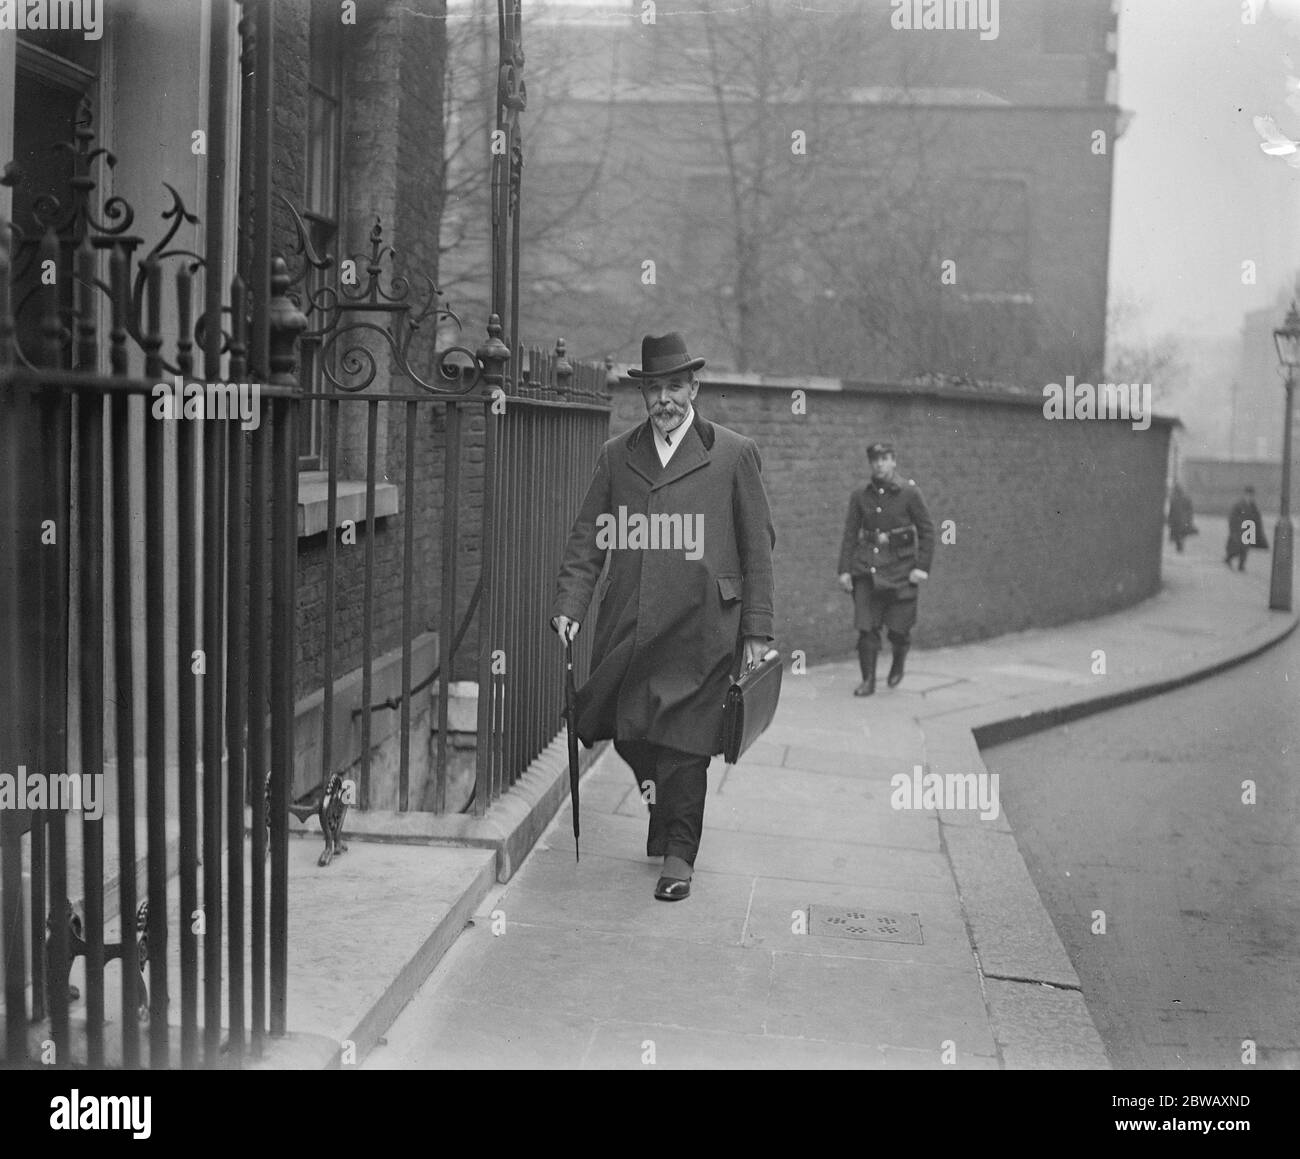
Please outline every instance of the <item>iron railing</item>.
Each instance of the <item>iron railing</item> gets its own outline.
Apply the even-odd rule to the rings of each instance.
[[[324,542],[314,548],[323,568],[319,666],[320,728],[315,774],[291,807],[302,818],[317,813],[327,834],[322,866],[341,850],[342,801],[370,809],[484,812],[556,734],[562,701],[557,649],[545,647],[546,608],[560,553],[609,423],[604,367],[569,365],[561,339],[554,354],[526,350],[519,381],[505,373],[511,358],[495,314],[479,349],[453,344],[417,359],[419,335],[458,330],[461,322],[429,279],[417,298],[411,277],[391,272],[397,256],[377,221],[369,236],[370,255],[354,255],[351,267],[366,273],[356,286],[322,281],[336,259],[314,252],[305,223],[295,213],[301,268],[294,278],[310,328],[302,336],[324,378],[313,404],[325,407]],[[479,679],[473,796],[449,801],[452,684],[457,670]],[[380,524],[379,488],[387,477],[397,479],[396,517]],[[340,520],[343,487],[358,495],[361,519]],[[422,670],[415,670],[418,636],[436,627],[436,653],[425,649]],[[372,775],[381,746],[377,721],[383,724],[387,769],[396,764],[396,777]],[[377,621],[400,588],[400,619],[383,631]],[[464,541],[481,517],[477,577]],[[377,691],[377,666],[387,658],[389,696]],[[426,483],[439,455],[441,486],[434,497]],[[477,667],[460,659],[474,628]],[[342,624],[360,625],[359,639],[342,640]],[[484,451],[476,462],[470,435],[482,435]],[[436,700],[420,698],[436,682]],[[432,364],[427,379],[415,367]]]
[[[568,364],[561,341],[553,357],[533,348],[518,383],[507,383],[487,406],[490,455],[483,526],[485,553],[483,619],[478,658],[478,742],[475,810],[478,815],[510,787],[560,730],[564,696],[563,652],[549,626],[550,608],[565,542],[578,512],[602,444],[608,436],[609,408],[604,367]],[[575,674],[580,682],[589,668],[591,633],[575,640]]]
[[[479,677],[473,810],[482,815],[560,730],[562,654],[546,623],[558,560],[610,419],[604,372],[518,343],[519,112],[524,107],[518,0],[501,0],[500,116],[510,147],[493,171],[493,306],[486,341],[414,358],[412,340],[456,319],[431,283],[418,301],[406,281],[383,274],[391,251],[375,226],[365,285],[304,291],[304,277],[330,265],[303,241],[297,274],[271,255],[274,17],[266,0],[240,0],[240,157],[232,166],[226,137],[228,8],[211,6],[206,222],[191,214],[174,192],[162,239],[148,249],[123,198],[96,201],[96,168],[114,160],[95,146],[88,104],[80,110],[72,144],[73,172],[66,199],[27,198],[23,229],[0,222],[0,712],[0,772],[101,776],[114,797],[115,840],[89,815],[75,828],[61,809],[0,809],[0,900],[6,1064],[236,1065],[287,1029],[288,817],[303,738],[295,726],[299,695],[317,688],[324,700],[316,807],[335,840],[341,835],[340,774],[349,768],[333,732],[337,676],[360,672],[360,804],[369,804],[373,716],[397,711],[397,808],[412,808],[414,695],[437,679],[432,808],[446,809],[451,682],[463,647],[462,674]],[[322,661],[309,673],[296,660],[300,556],[297,439],[303,393],[295,373],[299,340],[313,344],[327,381],[314,403],[325,408],[327,456]],[[394,596],[377,586],[377,488],[391,465],[399,474],[401,532],[386,528],[400,575],[399,681],[383,700],[375,691],[376,616]],[[200,351],[204,382],[257,382],[261,421],[250,431],[230,417],[165,422],[152,413],[156,385],[194,375]],[[340,582],[339,500],[347,454],[364,463],[359,652],[349,656],[338,631],[348,593]],[[414,671],[415,639],[436,629],[436,666]],[[181,226],[198,226],[203,254],[174,245]],[[238,177],[238,220],[224,221],[226,182]],[[228,278],[220,255],[233,231],[236,267]],[[84,999],[85,1025],[74,1034],[73,1004]],[[591,640],[579,639],[578,664],[585,671]],[[141,559],[131,530],[146,529]],[[436,490],[442,518],[427,519]]]
[[[77,851],[67,811],[59,808],[0,810],[0,912],[4,919],[5,1063],[167,1066],[180,1065],[239,1065],[247,1047],[286,1030],[288,911],[287,804],[292,761],[298,399],[296,341],[304,321],[289,298],[286,266],[270,255],[269,213],[273,13],[265,3],[246,6],[240,28],[245,77],[239,259],[227,300],[222,268],[228,9],[212,6],[208,218],[202,255],[172,244],[182,225],[202,225],[173,190],[164,235],[151,249],[130,232],[135,212],[120,196],[95,203],[96,166],[115,163],[108,151],[94,148],[88,102],[78,110],[67,199],[28,198],[24,229],[0,222],[0,425],[6,471],[0,479],[0,516],[9,570],[0,623],[8,679],[0,689],[0,714],[15,727],[0,730],[0,769],[26,768],[48,787],[69,776],[96,778],[116,807],[116,851],[105,837],[105,818],[81,812],[81,886],[69,879]],[[155,409],[159,384],[190,383],[196,346],[203,351],[204,383],[256,382],[260,421],[251,431],[223,413],[170,421]],[[251,850],[246,852],[245,773],[253,783]],[[133,523],[145,527],[143,563],[133,560]],[[72,1006],[84,994],[84,1032],[73,1035]],[[168,976],[173,961],[179,976],[179,1010],[172,1008]],[[245,914],[244,863],[251,863],[251,913]],[[143,507],[132,503],[132,477],[144,477]],[[133,595],[142,588],[147,615],[137,626]],[[143,760],[137,761],[136,723],[144,721]],[[203,310],[194,313],[196,277],[201,281]],[[269,769],[270,830],[263,824]],[[243,1012],[246,981],[251,991],[251,1020]],[[112,650],[111,686],[105,686],[105,658]]]

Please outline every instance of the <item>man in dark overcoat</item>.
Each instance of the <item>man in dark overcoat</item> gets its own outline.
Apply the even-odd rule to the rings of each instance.
[[[1180,484],[1175,481],[1170,498],[1168,520],[1171,541],[1175,543],[1177,551],[1181,553],[1184,549],[1184,541],[1188,536],[1198,534],[1194,524],[1194,517],[1192,501]]]
[[[665,858],[654,896],[670,901],[687,897],[701,837],[709,758],[722,751],[721,726],[726,689],[742,665],[757,664],[773,640],[772,549],[776,543],[755,442],[705,418],[692,406],[699,388],[694,374],[705,360],[691,357],[680,333],[643,339],[642,366],[627,373],[640,381],[648,421],[604,443],[581,509],[568,538],[553,607],[552,625],[562,637],[576,635],[600,581],[590,678],[578,692],[578,734],[587,746],[608,737],[633,771],[650,808],[647,856]]]
[[[894,444],[879,441],[866,449],[873,479],[851,494],[839,560],[839,583],[853,596],[862,682],[853,690],[856,697],[874,694],[881,627],[886,629],[894,651],[887,683],[892,688],[902,680],[911,631],[917,617],[918,585],[928,578],[934,547],[934,525],[915,481],[897,476]]]
[[[1228,535],[1225,562],[1231,569],[1233,558],[1238,559],[1238,571],[1244,571],[1248,550],[1253,546],[1264,550],[1269,546],[1263,527],[1262,515],[1255,501],[1255,490],[1253,486],[1246,486],[1242,497],[1237,500],[1228,514]]]

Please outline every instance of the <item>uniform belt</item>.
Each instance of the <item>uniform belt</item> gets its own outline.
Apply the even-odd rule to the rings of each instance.
[[[881,546],[894,542],[907,546],[916,542],[916,530],[915,525],[905,525],[905,526],[884,531],[873,531],[869,529],[861,529],[860,538],[865,537]]]

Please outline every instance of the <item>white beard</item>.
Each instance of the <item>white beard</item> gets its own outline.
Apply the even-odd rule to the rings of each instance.
[[[652,413],[651,421],[660,434],[665,438],[682,424],[685,418],[685,414],[677,414],[662,417]]]

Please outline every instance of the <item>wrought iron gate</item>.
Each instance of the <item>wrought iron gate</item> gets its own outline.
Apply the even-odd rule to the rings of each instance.
[[[359,805],[369,805],[372,716],[399,712],[398,809],[411,808],[412,697],[438,680],[433,810],[446,808],[448,709],[456,654],[474,628],[478,695],[473,810],[481,816],[559,732],[563,663],[545,614],[560,551],[609,421],[605,371],[519,342],[520,111],[524,108],[520,0],[498,0],[500,47],[497,123],[508,147],[492,159],[492,311],[482,343],[445,347],[423,378],[407,356],[413,335],[453,316],[431,282],[420,301],[384,267],[392,254],[377,222],[359,288],[312,277],[339,267],[300,236],[299,253],[272,257],[274,9],[269,0],[239,0],[239,156],[227,140],[228,8],[211,5],[207,196],[201,221],[175,194],[157,229],[136,231],[132,206],[97,192],[112,155],[96,147],[91,105],[83,104],[71,134],[72,176],[64,197],[27,199],[21,223],[0,223],[0,713],[0,770],[22,796],[0,809],[0,908],[6,1065],[236,1066],[287,1029],[288,825],[303,738],[295,720],[303,685],[324,697],[313,810],[347,766],[331,742],[338,648],[339,434],[354,413],[365,463],[363,596],[361,617]],[[320,668],[305,674],[295,648],[300,560],[298,429],[306,414],[299,353],[322,365],[325,444],[324,638]],[[385,699],[372,685],[377,434],[381,426],[401,448],[401,681]],[[436,668],[415,680],[417,436],[434,423],[444,454]],[[475,422],[484,437],[478,576],[462,582],[462,452]],[[98,777],[116,830],[85,814],[76,824],[52,793],[95,784]],[[258,387],[256,425],[220,406],[230,384]],[[177,244],[180,229],[200,226],[203,253]],[[237,181],[238,220],[225,219],[227,181]],[[184,410],[202,356],[198,414]],[[173,383],[176,422],[154,404]],[[376,390],[376,348],[387,364],[386,391]],[[222,267],[225,237],[234,236],[235,269]],[[144,556],[136,559],[135,524],[144,527]],[[577,644],[585,667],[590,634]]]
[[[270,256],[273,9],[248,3],[240,23],[243,76],[237,267],[228,283],[222,260],[225,221],[228,8],[212,5],[208,188],[203,255],[173,244],[183,224],[200,224],[174,191],[157,242],[131,232],[135,211],[121,198],[96,195],[101,170],[115,159],[95,146],[90,103],[83,102],[70,144],[73,174],[64,198],[38,197],[25,207],[28,226],[0,229],[1,516],[9,569],[0,616],[6,678],[0,692],[0,769],[22,771],[19,807],[0,810],[0,890],[4,943],[5,1060],[11,1065],[234,1065],[286,1027],[288,773],[294,753],[292,669],[296,563],[296,341],[305,321],[289,297],[285,263]],[[84,811],[89,792],[115,803],[116,849],[106,847],[102,820]],[[169,956],[179,959],[179,1034],[169,1028]],[[256,425],[229,409],[229,383],[258,406]],[[85,1033],[72,1034],[71,1006],[84,986]],[[146,533],[143,568],[132,564],[134,518]],[[68,687],[76,688],[78,737],[68,736]],[[136,769],[136,719],[145,725],[143,769]],[[138,639],[134,592],[142,584],[146,616]],[[66,815],[69,804],[83,806],[79,834]],[[132,478],[143,479],[143,507],[133,503]],[[171,383],[176,410],[158,406]],[[204,383],[191,384],[198,348]],[[106,649],[112,656],[110,690],[104,686]],[[82,883],[69,880],[79,851]],[[173,729],[176,771],[167,769]],[[246,864],[252,904],[244,909]],[[167,894],[175,872],[179,897]]]

